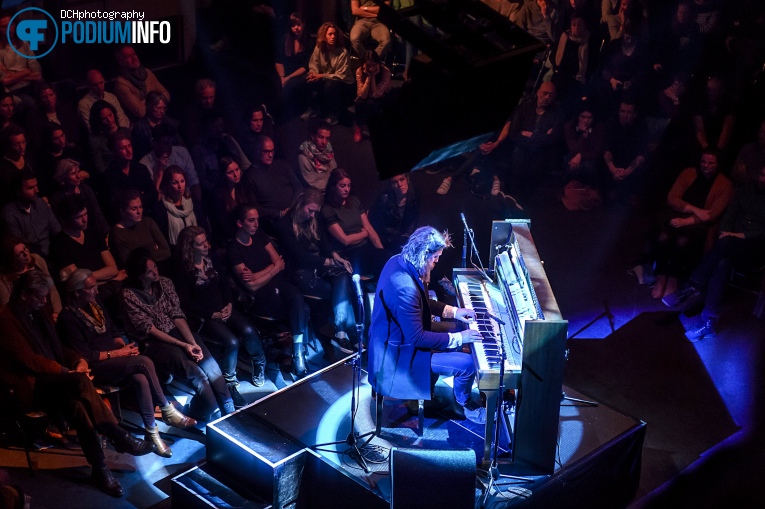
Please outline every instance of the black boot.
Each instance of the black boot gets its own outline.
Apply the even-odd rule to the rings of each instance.
[[[155,448],[154,444],[134,437],[120,427],[115,426],[114,431],[108,435],[114,446],[116,451],[119,453],[127,453],[136,456],[140,456],[154,452]]]
[[[109,495],[115,497],[121,497],[123,494],[123,489],[119,482],[114,477],[111,471],[106,466],[100,467],[94,467],[92,469],[91,479],[95,486]]]
[[[242,408],[248,404],[245,399],[241,395],[238,391],[237,386],[239,384],[228,383],[228,388],[232,398],[235,409]]]
[[[265,369],[266,363],[265,358],[258,359],[254,357],[251,361],[252,371],[252,375],[251,382],[254,387],[262,387],[265,383]]]
[[[293,345],[294,352],[292,358],[292,372],[296,377],[301,378],[307,375],[308,371],[306,362],[304,345],[301,343],[297,343]]]

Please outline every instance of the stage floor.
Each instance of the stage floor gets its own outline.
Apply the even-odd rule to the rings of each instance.
[[[316,453],[310,455],[341,475],[336,477],[353,483],[365,493],[380,502],[379,507],[386,507],[390,497],[390,480],[387,457],[390,448],[454,449],[473,448],[479,466],[483,448],[483,426],[466,421],[457,421],[426,412],[423,436],[417,435],[417,416],[408,412],[402,401],[386,400],[384,426],[379,436],[368,437],[374,449],[370,457],[379,457],[380,462],[370,464],[371,472],[366,473],[353,457],[352,450],[346,443],[350,428],[353,368],[341,361],[289,387],[272,394],[210,425],[213,430],[273,464],[294,456],[302,449],[309,449]],[[634,494],[639,469],[644,423],[599,404],[593,405],[565,399],[561,403],[559,438],[555,471],[553,475],[533,476],[518,470],[506,458],[506,443],[500,450],[500,472],[524,477],[517,480],[500,480],[499,491],[492,491],[486,506],[504,506],[513,501],[526,506],[540,493],[548,493],[550,480],[566,477],[567,471],[601,462],[601,454],[620,446],[625,449],[617,454],[626,468],[621,470],[612,464],[599,469],[613,476],[632,476],[632,479],[618,479],[623,492],[615,497],[628,502]],[[362,434],[375,430],[374,400],[364,376],[361,383],[355,426],[356,431]],[[340,489],[335,495],[330,490],[324,491],[319,505],[303,500],[299,507],[322,507],[329,502],[335,507],[351,507],[347,490]],[[236,470],[223,451],[208,450],[208,461],[216,462],[220,468]],[[564,386],[566,397],[587,400],[586,396]],[[435,393],[448,393],[451,389],[440,381]],[[300,498],[311,496],[312,490],[300,489]],[[482,492],[482,482],[476,482],[476,497]],[[602,479],[591,479],[586,485],[603,483]],[[312,470],[308,468],[303,475],[303,484]],[[274,494],[260,494],[267,500]],[[337,501],[325,500],[337,495]]]

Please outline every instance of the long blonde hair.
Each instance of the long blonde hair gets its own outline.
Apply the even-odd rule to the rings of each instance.
[[[304,207],[310,204],[317,204],[320,208],[322,204],[322,199],[320,191],[313,189],[309,189],[302,192],[296,199],[292,207],[292,225],[294,236],[299,239],[302,235],[311,241],[319,241],[318,222],[314,216],[307,224],[298,222],[298,217]]]

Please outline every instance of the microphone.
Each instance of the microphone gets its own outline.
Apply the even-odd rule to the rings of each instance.
[[[470,230],[469,229],[465,216],[463,212],[460,212],[460,217],[466,230]]]
[[[354,285],[355,291],[359,300],[363,302],[363,294],[360,283],[360,275],[358,274],[353,274],[352,277],[352,281]]]
[[[467,249],[468,233],[469,229],[464,215],[461,211],[460,216],[463,223],[463,241],[461,257],[461,267],[466,269]]]

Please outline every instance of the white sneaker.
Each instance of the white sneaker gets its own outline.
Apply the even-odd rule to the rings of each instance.
[[[305,112],[300,115],[300,119],[303,121],[307,121],[311,118],[316,116],[316,114],[312,108],[308,108]]]
[[[436,192],[440,195],[445,195],[449,192],[451,185],[452,181],[452,177],[446,177],[442,182],[438,188]]]

